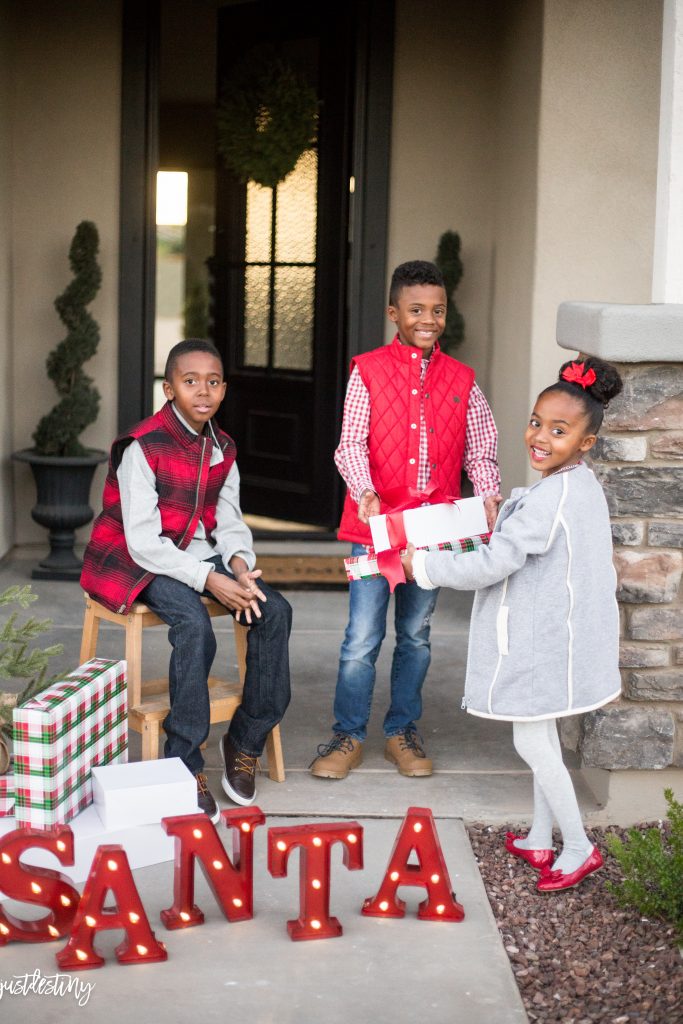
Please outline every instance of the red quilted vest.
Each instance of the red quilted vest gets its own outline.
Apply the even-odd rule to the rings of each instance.
[[[81,585],[86,592],[114,612],[126,613],[139,593],[153,578],[153,574],[144,570],[131,558],[125,541],[119,487],[116,472],[126,447],[134,440],[138,441],[156,479],[163,535],[170,538],[181,549],[186,549],[193,537],[201,518],[209,539],[216,525],[215,514],[218,496],[236,456],[236,446],[229,436],[214,426],[215,433],[224,455],[224,462],[210,467],[213,439],[205,434],[196,435],[186,430],[168,402],[157,414],[143,421],[113,442],[103,496],[103,510],[96,519],[84,556]]]
[[[422,352],[418,348],[402,344],[396,335],[392,344],[355,357],[350,368],[357,366],[370,395],[371,412],[368,442],[370,474],[379,496],[394,487],[417,487],[420,423],[420,375]],[[424,404],[432,482],[457,498],[460,493],[460,478],[465,448],[467,411],[470,391],[474,380],[474,371],[441,351],[437,342],[432,352],[424,382]],[[339,539],[365,544],[371,543],[370,529],[357,518],[357,504],[347,492],[338,535]]]

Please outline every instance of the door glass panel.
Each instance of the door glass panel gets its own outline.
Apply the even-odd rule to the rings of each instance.
[[[270,267],[248,266],[245,272],[244,337],[244,360],[247,365],[259,367],[268,367],[268,344],[270,309]]]
[[[243,366],[312,373],[315,282],[318,170],[317,150],[311,149],[304,152],[289,175],[272,189],[249,180],[246,191],[246,225],[244,279],[244,311]]]
[[[314,316],[315,269],[307,267],[278,267],[275,271],[274,369],[301,370],[305,371],[312,369],[312,351]]]
[[[246,263],[257,262],[270,262],[272,245],[272,212],[273,192],[272,188],[262,186],[253,181],[249,181],[247,187],[246,249]]]
[[[275,258],[277,262],[300,262],[313,263],[316,258],[317,177],[317,151],[312,149],[302,154],[294,169],[277,187],[276,245]]]

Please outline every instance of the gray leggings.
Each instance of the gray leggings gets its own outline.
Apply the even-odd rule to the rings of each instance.
[[[591,844],[587,837],[582,824],[581,814],[570,775],[563,761],[556,719],[552,718],[538,721],[513,722],[513,740],[516,751],[533,771],[534,797],[534,813],[532,827],[527,838],[530,848],[547,849],[552,846],[553,820],[557,821],[563,840],[563,853],[576,855],[582,860]]]

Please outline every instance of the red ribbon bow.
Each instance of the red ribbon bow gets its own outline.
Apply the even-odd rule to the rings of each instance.
[[[585,363],[580,363],[572,362],[571,365],[564,370],[561,375],[562,379],[568,382],[576,383],[585,389],[591,385],[596,381],[596,376],[595,371],[591,368],[585,371]]]
[[[386,523],[388,536],[391,548],[377,553],[377,562],[379,570],[389,583],[391,594],[399,583],[405,583],[406,579],[400,555],[408,545],[403,518],[403,512],[427,504],[452,503],[456,500],[434,484],[429,484],[424,492],[414,488],[397,488],[386,492],[381,500],[381,511],[386,513]]]

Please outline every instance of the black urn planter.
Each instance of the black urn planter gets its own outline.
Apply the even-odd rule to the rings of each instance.
[[[12,454],[13,460],[30,464],[36,484],[37,501],[31,511],[33,520],[49,530],[50,552],[31,573],[33,579],[79,580],[83,562],[74,553],[75,530],[91,521],[94,514],[89,502],[91,484],[96,467],[108,458],[104,451],[94,449],[82,457],[67,457],[38,455],[34,450],[26,449]]]

